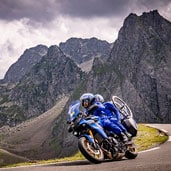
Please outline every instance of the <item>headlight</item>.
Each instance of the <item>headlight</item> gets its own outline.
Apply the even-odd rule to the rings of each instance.
[[[74,134],[75,137],[78,133],[76,131],[75,130],[73,134]]]

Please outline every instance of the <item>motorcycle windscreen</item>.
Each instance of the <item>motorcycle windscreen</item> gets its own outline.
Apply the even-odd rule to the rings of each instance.
[[[77,117],[80,112],[79,107],[80,109],[80,102],[81,101],[77,100],[75,101],[69,106],[68,115],[68,121],[71,122]]]

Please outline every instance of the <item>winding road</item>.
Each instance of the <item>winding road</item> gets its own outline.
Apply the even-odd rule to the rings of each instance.
[[[119,161],[111,162],[106,162],[99,164],[93,164],[89,162],[86,160],[84,161],[66,162],[59,163],[46,165],[41,165],[24,167],[10,168],[4,168],[0,169],[0,170],[9,171],[69,171],[120,171],[171,171],[171,124],[153,124],[149,125],[152,126],[164,130],[162,131],[166,130],[169,137],[168,141],[163,144],[160,146],[153,149],[141,152],[139,154],[137,158],[133,160],[129,160],[127,159]]]

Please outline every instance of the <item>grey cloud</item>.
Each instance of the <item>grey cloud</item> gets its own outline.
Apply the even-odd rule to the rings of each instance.
[[[3,20],[12,20],[24,18],[28,18],[32,21],[35,22],[48,22],[52,20],[60,15],[66,16],[83,18],[102,17],[109,17],[113,16],[118,17],[125,17],[130,13],[135,11],[131,11],[132,7],[136,7],[136,11],[140,11],[141,7],[146,7],[147,10],[152,9],[162,8],[162,6],[167,6],[170,1],[171,0],[162,0],[164,1],[158,0],[36,0],[0,0],[0,19]]]
[[[127,7],[130,2],[130,0],[71,0],[63,0],[61,4],[61,6],[60,10],[62,13],[70,16],[87,18],[92,17],[104,17],[111,16],[116,15],[114,16],[123,15],[126,11],[127,13]]]
[[[41,22],[42,21],[49,21],[53,19],[59,15],[84,18],[90,18],[96,16],[100,17],[104,17],[112,15],[119,15],[124,13],[128,4],[130,0],[76,0],[37,0],[39,1],[31,0],[0,0],[0,19],[7,20],[11,20],[20,19],[25,17],[30,19],[33,20]]]
[[[68,15],[68,16],[84,18],[99,17],[125,17],[130,13],[136,11],[145,12],[140,10],[150,10],[159,9],[167,7],[170,2],[171,4],[171,1],[169,0],[121,0],[71,0],[62,0],[60,4],[60,9],[59,7],[60,12],[64,15]]]
[[[13,42],[12,41],[8,39],[3,45],[2,43],[1,49],[2,47],[6,49],[8,53],[9,52],[11,54],[13,54],[15,52],[15,48]]]
[[[33,0],[0,0],[0,19],[3,20],[12,20],[24,18],[28,18],[35,21],[39,21],[39,22],[53,19],[56,13],[54,10],[57,3],[51,3],[54,1],[48,0],[41,0],[37,1]]]
[[[141,6],[145,6],[147,8],[159,8],[160,6],[160,8],[168,6],[169,2],[170,4],[171,2],[170,0],[161,0],[163,1],[159,0],[141,0],[139,1],[137,0],[137,4]]]

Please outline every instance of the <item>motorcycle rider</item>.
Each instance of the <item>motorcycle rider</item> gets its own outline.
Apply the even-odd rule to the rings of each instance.
[[[110,121],[108,117],[109,110],[107,110],[105,106],[100,102],[97,102],[95,96],[91,93],[85,93],[80,97],[81,105],[86,109],[85,114],[88,115],[93,115],[98,117],[100,121],[100,125],[105,129],[108,131],[111,131],[118,135],[120,139],[124,142],[127,142],[128,140],[128,138],[122,131],[115,123]]]
[[[117,108],[113,105],[113,103],[109,101],[105,102],[104,103],[104,99],[102,95],[98,94],[96,94],[95,97],[97,102],[101,102],[105,107],[107,111],[106,114],[109,120],[113,123],[117,125],[128,138],[132,137],[131,136],[131,134],[129,134],[125,128],[121,123],[120,120],[121,122],[121,115]]]

